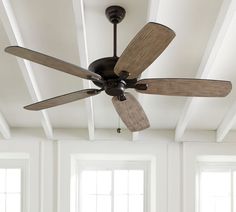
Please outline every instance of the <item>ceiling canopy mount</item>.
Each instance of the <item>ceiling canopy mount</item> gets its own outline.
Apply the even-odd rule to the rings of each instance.
[[[120,23],[124,18],[126,13],[125,9],[123,7],[115,5],[108,7],[105,11],[106,16],[111,23],[116,24]]]

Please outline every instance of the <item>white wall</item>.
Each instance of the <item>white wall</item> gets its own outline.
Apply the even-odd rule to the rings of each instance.
[[[96,141],[87,141],[83,138],[74,140],[65,139],[56,141],[49,141],[45,140],[40,136],[32,136],[27,132],[20,134],[11,140],[0,140],[0,154],[5,152],[20,153],[24,152],[29,154],[30,166],[30,207],[28,211],[41,212],[68,212],[70,207],[70,163],[72,154],[127,154],[153,155],[156,159],[157,180],[156,187],[157,196],[156,201],[157,211],[164,212],[190,212],[195,210],[195,176],[196,160],[199,155],[236,155],[236,144],[230,143],[217,144],[217,143],[186,142],[183,144],[174,142],[172,132],[159,133],[155,133],[139,141],[120,140],[110,141],[109,139]]]

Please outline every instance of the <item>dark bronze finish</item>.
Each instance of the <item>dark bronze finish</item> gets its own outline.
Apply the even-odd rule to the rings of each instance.
[[[102,77],[104,81],[111,79],[116,79],[120,78],[114,73],[114,67],[116,63],[119,58],[115,57],[108,57],[106,58],[102,58],[97,60],[90,64],[88,68],[89,70],[98,74]],[[95,81],[94,84],[95,84],[100,87],[101,87],[101,84]]]
[[[118,95],[118,100],[121,101],[125,101],[126,99],[125,95],[124,94],[119,96]]]
[[[140,90],[147,90],[148,86],[147,84],[136,84],[135,87],[135,89]]]
[[[121,22],[125,16],[126,11],[125,10],[125,9],[119,6],[111,6],[107,8],[105,12],[108,19],[113,25],[113,56],[116,57],[117,57],[117,24]]]
[[[120,23],[123,19],[125,16],[126,12],[124,8],[119,6],[113,5],[115,6],[111,6],[107,8],[105,12],[108,19],[111,23],[116,24]]]
[[[91,95],[95,95],[101,92],[102,91],[104,90],[102,89],[98,90],[91,90],[87,91],[87,94]]]
[[[122,101],[126,100],[125,95],[124,97],[124,92],[126,88],[134,88],[137,81],[137,79],[127,79],[129,75],[129,73],[125,70],[121,72],[119,76],[117,76],[114,72],[114,68],[119,58],[117,56],[117,24],[121,22],[125,16],[125,9],[119,6],[110,6],[105,10],[106,15],[109,20],[113,25],[113,57],[102,58],[97,60],[90,64],[88,69],[93,72],[94,72],[102,77],[101,81],[91,79],[95,85],[105,90],[106,93],[111,96],[116,96],[118,97],[120,101]]]
[[[125,82],[121,80],[122,81],[118,80],[119,81],[112,80],[108,80],[105,84],[104,89],[105,87],[105,91],[108,95],[113,96],[120,96],[124,95],[125,88],[126,84]]]
[[[102,85],[103,83],[104,85],[104,81],[102,79],[100,80],[97,79],[92,76],[88,76],[87,79],[92,81],[95,82],[96,82]]]
[[[117,25],[115,22],[113,25],[113,30],[114,28],[113,33],[113,56],[116,57],[117,57]]]
[[[124,79],[122,80],[124,80],[126,84],[126,88],[134,88],[135,85],[137,81],[137,79],[126,79],[127,74],[126,72],[122,72],[124,73],[120,75],[122,76],[117,76],[114,72],[114,68],[118,59],[120,58],[116,57],[108,57],[106,58],[102,58],[95,61],[89,65],[88,69],[91,71],[96,73],[100,75],[104,81],[104,83],[103,83],[99,81],[93,81],[93,83],[99,87],[103,88],[106,81],[111,80],[109,81],[113,80],[116,81]]]
[[[91,63],[89,67],[89,70],[96,73],[100,75],[104,81],[93,81],[93,83],[99,87],[104,89],[107,94],[111,96],[121,96],[123,95],[126,88],[134,88],[137,81],[137,79],[127,79],[129,73],[125,71],[121,72],[120,76],[117,76],[114,72],[114,68],[116,63],[119,58],[115,57],[108,57],[106,58],[102,58]],[[120,99],[125,100],[124,96]]]

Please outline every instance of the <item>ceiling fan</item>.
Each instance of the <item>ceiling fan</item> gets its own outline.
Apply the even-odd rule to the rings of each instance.
[[[128,88],[134,89],[138,92],[146,94],[154,94],[176,96],[209,97],[224,97],[231,91],[232,86],[230,81],[211,80],[203,79],[171,78],[162,78],[138,79],[143,71],[163,52],[175,36],[175,32],[166,26],[156,23],[147,23],[138,33],[129,44],[120,57],[117,57],[117,24],[121,22],[125,16],[126,10],[119,6],[111,6],[106,9],[106,16],[113,25],[114,35],[114,51],[113,57],[109,57],[96,60],[88,67],[88,70],[66,62],[56,58],[18,46],[10,46],[5,49],[6,52],[11,54],[31,61],[75,76],[93,81],[100,89],[86,89],[59,96],[35,103],[24,107],[25,109],[37,111],[60,105],[93,96],[98,94],[104,90],[108,95],[113,96],[112,101],[117,112],[129,130],[133,132],[144,130],[150,126],[147,116],[139,103],[132,94],[124,91]]]

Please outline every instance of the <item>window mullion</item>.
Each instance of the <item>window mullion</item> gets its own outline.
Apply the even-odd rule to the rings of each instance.
[[[96,200],[96,212],[98,211],[98,203],[97,205],[98,201],[98,191],[97,193],[98,189],[98,182],[97,177],[98,171],[96,171],[96,192],[95,190],[96,194],[95,192]]]
[[[143,200],[143,211],[148,211],[148,206],[147,202],[148,196],[147,195],[143,195],[146,193],[146,194],[149,192],[146,192],[147,186],[147,174],[146,170],[142,170],[145,172],[143,172],[144,174],[143,183],[144,181],[143,186],[143,193],[142,192]]]
[[[128,170],[127,179],[127,204],[128,202],[127,207],[127,212],[129,212],[129,203],[130,205],[129,197],[130,193],[129,195],[129,178],[130,170]]]
[[[7,208],[7,169],[5,169],[5,212],[6,212]]]
[[[197,177],[198,181],[197,184],[198,188],[197,203],[197,212],[200,212],[201,210],[202,199],[200,198],[202,198],[201,191],[201,171],[199,166],[198,168],[198,179]]]
[[[233,178],[234,180],[233,176],[233,172],[231,168],[230,172],[231,170],[231,176],[230,174],[231,178],[231,199],[230,197],[231,201],[231,212],[235,211],[234,210],[234,182]]]
[[[115,211],[114,204],[114,200],[115,196],[114,191],[114,170],[112,170],[112,174],[111,185],[111,208],[112,210],[110,211],[114,212]]]
[[[21,211],[25,211],[23,209],[24,206],[22,192],[23,194],[23,185],[24,187],[23,180],[23,173],[21,168],[20,171],[20,175],[21,179],[19,180],[21,180],[20,189],[20,193],[19,193],[21,198],[20,202],[21,200]]]

